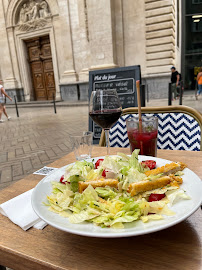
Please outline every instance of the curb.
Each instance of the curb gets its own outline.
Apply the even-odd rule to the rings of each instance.
[[[20,102],[18,103],[17,104],[18,108],[27,108],[42,107],[42,108],[47,107],[54,107],[53,103],[42,103],[32,104],[34,103],[27,104],[29,103],[25,104],[26,103],[22,104],[21,104]],[[59,107],[67,107],[84,106],[88,106],[88,102],[84,102],[78,103],[79,102],[71,103],[61,103],[57,102],[56,104],[56,108]],[[7,103],[6,106],[8,108],[16,107],[15,106],[15,104],[11,104]]]

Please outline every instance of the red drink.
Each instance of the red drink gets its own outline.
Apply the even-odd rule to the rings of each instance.
[[[131,153],[136,149],[140,149],[140,154],[143,155],[152,156],[156,156],[157,154],[157,135],[158,133],[157,128],[158,124],[158,120],[156,117],[152,117],[152,119],[143,119],[142,122],[142,132],[140,132],[139,127],[139,121],[136,119],[131,118],[125,122],[127,122],[127,129],[128,137],[130,145]]]
[[[89,113],[89,115],[93,120],[96,123],[100,126],[105,129],[110,129],[117,121],[121,115],[121,109],[110,109],[112,110],[95,111]]]
[[[132,131],[128,132],[128,136],[130,144],[131,153],[136,149],[140,149],[140,154],[143,155],[152,156],[156,156],[157,152],[157,130],[155,130],[151,132],[145,132],[139,133],[139,131],[137,130]]]

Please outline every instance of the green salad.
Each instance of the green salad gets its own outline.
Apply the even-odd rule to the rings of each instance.
[[[168,208],[168,203],[172,204],[179,199],[189,199],[185,192],[177,187],[173,186],[167,186],[157,189],[141,193],[133,197],[128,191],[129,184],[146,180],[152,181],[161,175],[147,177],[145,173],[150,168],[138,161],[139,150],[135,150],[130,157],[122,153],[112,156],[107,156],[98,162],[78,161],[66,168],[65,173],[58,181],[51,182],[52,186],[52,194],[47,197],[47,202],[44,203],[50,210],[64,217],[68,218],[69,222],[74,223],[90,222],[101,227],[120,228],[124,228],[124,223],[133,222],[139,219],[146,223],[150,220],[158,220],[170,215],[176,214]],[[161,199],[150,201],[151,194],[161,195]],[[107,182],[109,179],[109,185],[103,186],[96,186],[97,182],[103,181]],[[110,185],[112,181],[116,181],[116,187]],[[85,185],[85,188],[81,191],[79,187]]]

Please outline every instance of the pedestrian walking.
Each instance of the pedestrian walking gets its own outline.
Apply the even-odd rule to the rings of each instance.
[[[198,89],[196,97],[197,96],[198,97],[202,92],[202,67],[200,67],[199,72],[197,76]]]
[[[172,99],[174,98],[175,101],[177,97],[177,87],[179,83],[180,77],[179,73],[178,72],[174,66],[172,67],[171,68],[171,82],[172,96],[174,95],[174,97],[172,97]]]
[[[12,102],[12,98],[6,94],[5,90],[3,86],[3,82],[4,81],[0,80],[0,123],[1,123],[5,122],[2,119],[2,114],[4,113],[8,120],[12,117],[8,116],[7,111],[6,113],[5,101],[5,97],[9,98]]]

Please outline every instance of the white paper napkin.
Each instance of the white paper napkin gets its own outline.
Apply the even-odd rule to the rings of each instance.
[[[11,221],[19,226],[24,230],[27,230],[33,226],[34,228],[39,229],[43,229],[47,224],[47,223],[40,219],[35,213],[32,207],[31,202],[31,197],[33,189],[30,190],[18,196],[13,198],[10,200],[0,205],[0,213],[8,217]]]

